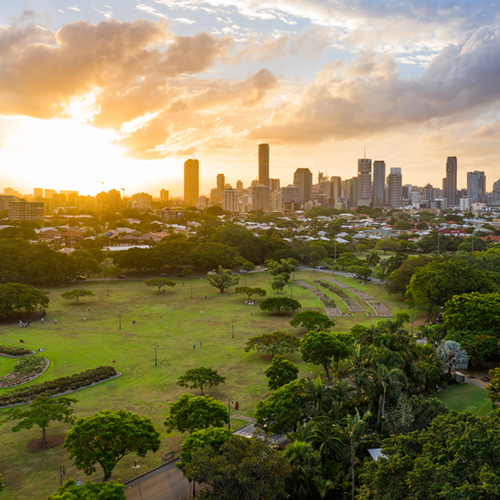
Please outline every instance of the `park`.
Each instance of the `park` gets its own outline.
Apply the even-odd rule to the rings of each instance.
[[[79,401],[74,405],[75,417],[90,416],[103,409],[115,410],[124,409],[152,419],[161,436],[161,449],[140,459],[132,454],[121,460],[113,473],[114,478],[125,482],[160,464],[162,455],[179,450],[185,435],[175,432],[167,433],[163,425],[170,404],[190,390],[177,385],[177,380],[187,370],[201,366],[213,368],[226,378],[225,383],[205,390],[214,398],[231,407],[233,429],[246,423],[237,416],[252,417],[258,402],[271,394],[264,373],[272,356],[253,351],[245,352],[244,347],[250,337],[275,331],[283,331],[301,336],[307,331],[290,326],[290,314],[271,314],[260,310],[256,301],[248,305],[243,295],[235,294],[233,286],[223,293],[210,285],[206,277],[197,276],[189,279],[172,278],[176,286],[168,286],[164,293],[145,285],[146,278],[131,278],[123,280],[95,280],[43,287],[51,301],[43,321],[32,321],[30,328],[20,330],[16,322],[5,322],[0,325],[0,345],[19,346],[20,337],[24,340],[22,346],[35,351],[41,350],[50,363],[48,369],[30,384],[42,382],[103,366],[113,366],[122,376],[70,394]],[[371,325],[384,318],[388,309],[392,315],[407,312],[412,320],[410,328],[424,322],[426,312],[408,308],[402,301],[389,295],[382,286],[327,272],[300,270],[281,292],[277,293],[271,289],[271,276],[266,272],[252,272],[241,276],[239,285],[266,289],[267,297],[289,296],[301,302],[302,309],[325,313],[324,302],[341,313],[330,317],[335,323],[334,331],[347,332],[355,324]],[[61,482],[60,472],[64,466],[64,480],[88,481],[89,477],[74,467],[66,450],[61,445],[65,434],[72,426],[53,421],[47,429],[48,447],[36,446],[40,433],[38,427],[13,434],[10,421],[1,427],[0,442],[1,449],[0,466],[5,486],[3,499],[43,499],[55,491]],[[298,352],[284,356],[299,366],[299,378],[323,376],[321,366],[303,363]],[[9,374],[17,359],[0,356],[0,377]],[[94,293],[77,300],[63,300],[62,294],[83,288]],[[375,316],[376,311],[363,298],[370,297],[383,307],[381,315]],[[336,295],[324,284],[326,279],[334,279]],[[99,479],[99,469],[90,479]],[[0,389],[1,396],[12,389]],[[141,466],[140,470],[132,468],[136,462]],[[358,296],[358,307],[351,306]]]

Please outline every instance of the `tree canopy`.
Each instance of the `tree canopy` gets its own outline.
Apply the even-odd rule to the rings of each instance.
[[[71,300],[75,298],[76,298],[76,303],[79,303],[79,298],[82,297],[90,296],[94,296],[94,294],[92,291],[83,289],[75,289],[70,291],[66,292],[61,295],[63,299],[67,300]]]
[[[14,407],[7,411],[9,420],[20,420],[12,429],[13,432],[17,432],[23,429],[31,429],[35,424],[42,429],[42,442],[46,444],[46,429],[51,421],[56,421],[68,423],[73,423],[74,419],[72,416],[73,410],[70,406],[78,401],[74,398],[60,397],[54,399],[42,396],[38,396],[29,406],[26,410]]]
[[[298,300],[287,297],[269,297],[260,303],[259,307],[263,311],[282,313],[283,312],[292,312],[297,310],[302,307]]]
[[[146,281],[145,285],[149,287],[158,288],[158,293],[160,293],[162,289],[166,288],[167,287],[172,287],[177,286],[175,282],[166,278],[153,278]]]
[[[266,369],[265,373],[268,380],[268,385],[271,390],[275,390],[297,379],[297,377],[299,370],[298,366],[282,357],[281,355],[278,355],[273,358],[271,365]]]
[[[94,415],[78,419],[73,427],[66,435],[64,446],[70,453],[69,459],[73,459],[76,467],[83,470],[85,474],[89,475],[96,471],[95,465],[99,464],[102,468],[104,473],[104,481],[108,480],[117,464],[122,458],[131,453],[144,457],[148,451],[156,452],[160,445],[160,434],[155,428],[151,419],[125,410],[112,411],[108,410],[101,410]]]
[[[187,370],[185,374],[180,377],[177,382],[177,385],[193,389],[200,388],[201,395],[203,395],[203,387],[206,386],[210,387],[218,385],[225,382],[226,377],[220,376],[217,371],[210,368],[203,367],[199,367]]]
[[[183,394],[178,401],[170,404],[169,414],[164,422],[168,432],[175,430],[192,433],[194,431],[211,427],[221,427],[229,422],[229,413],[227,407],[222,403],[208,396],[195,396],[191,394]]]
[[[294,335],[286,332],[277,331],[270,333],[264,334],[250,338],[247,342],[244,351],[248,352],[253,349],[260,351],[266,354],[271,354],[273,357],[278,354],[292,353],[298,349],[300,344],[300,339]]]
[[[219,274],[211,275],[207,276],[207,281],[214,287],[220,290],[221,293],[225,293],[223,292],[230,287],[239,284],[239,276],[232,277],[231,270],[222,268],[222,266],[219,266],[218,271]]]
[[[331,320],[327,316],[316,311],[306,310],[295,314],[290,322],[291,326],[296,327],[300,326],[308,331],[316,330],[317,331],[327,331],[335,326],[335,323]]]
[[[250,301],[253,295],[260,297],[266,296],[267,293],[266,290],[258,287],[239,287],[235,288],[235,294],[240,294],[247,295],[248,301]]]
[[[4,284],[0,284],[0,318],[9,318],[11,314],[17,311],[23,311],[30,312],[35,311],[37,307],[47,308],[50,300],[44,292],[30,285],[26,285],[18,283],[8,283]]]
[[[119,482],[112,481],[101,483],[96,483],[92,481],[79,485],[73,480],[69,480],[53,494],[46,499],[49,500],[126,500],[125,485]]]

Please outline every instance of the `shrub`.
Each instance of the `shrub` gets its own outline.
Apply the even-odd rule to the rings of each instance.
[[[0,345],[0,353],[6,354],[12,356],[20,356],[29,355],[34,353],[32,350],[21,347],[13,347],[2,345]]]
[[[44,396],[49,397],[64,393],[68,391],[87,387],[93,384],[110,378],[116,375],[116,370],[112,367],[103,366],[66,377],[63,377],[42,383],[20,388],[8,393],[0,395],[0,407],[12,405],[20,403],[29,403],[39,396]]]

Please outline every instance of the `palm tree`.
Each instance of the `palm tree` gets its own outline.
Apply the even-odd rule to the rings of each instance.
[[[314,427],[312,432],[307,439],[320,454],[322,458],[322,462],[326,459],[330,459],[339,458],[341,455],[343,444],[339,436],[339,432],[333,424],[332,418],[325,416],[321,416],[314,419]]]
[[[373,272],[373,270],[374,266],[378,264],[380,262],[381,258],[376,250],[372,249],[368,254],[365,259],[366,263],[371,266]]]
[[[348,415],[343,425],[337,425],[337,427],[342,436],[344,441],[347,442],[347,447],[352,469],[352,500],[355,500],[355,470],[357,459],[357,452],[358,448],[372,439],[368,429],[368,421],[371,415],[370,411],[366,413],[361,418],[357,409],[355,415]]]
[[[358,397],[360,396],[362,387],[363,387],[367,372],[367,369],[372,365],[372,359],[368,347],[356,343],[352,348],[348,359],[351,366],[351,379],[354,386],[355,386]]]
[[[332,377],[336,378],[340,380],[345,379],[351,373],[352,367],[347,359],[340,359],[333,362],[331,366],[331,371]]]
[[[317,493],[321,479],[320,464],[320,457],[319,452],[315,451],[310,443],[296,441],[287,446],[284,452],[284,456],[292,467],[292,472],[287,483],[288,490],[291,494],[290,498],[295,499],[306,499],[314,497]]]
[[[327,414],[330,408],[333,394],[329,386],[324,383],[319,375],[314,381],[309,378],[303,381],[302,389],[306,399],[311,403],[313,411],[312,413],[313,417]]]

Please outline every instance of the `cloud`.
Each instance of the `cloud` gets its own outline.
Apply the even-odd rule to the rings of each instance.
[[[359,136],[366,136],[408,125],[431,123],[435,120],[455,120],[472,111],[476,113],[484,112],[500,101],[500,30],[484,27],[469,34],[462,43],[446,47],[425,69],[420,77],[408,80],[401,79],[394,59],[390,56],[364,52],[350,65],[344,62],[332,63],[317,75],[315,82],[306,87],[299,104],[286,103],[277,109],[267,123],[252,130],[249,139],[272,140],[288,143],[317,143],[331,139],[341,140]]]

